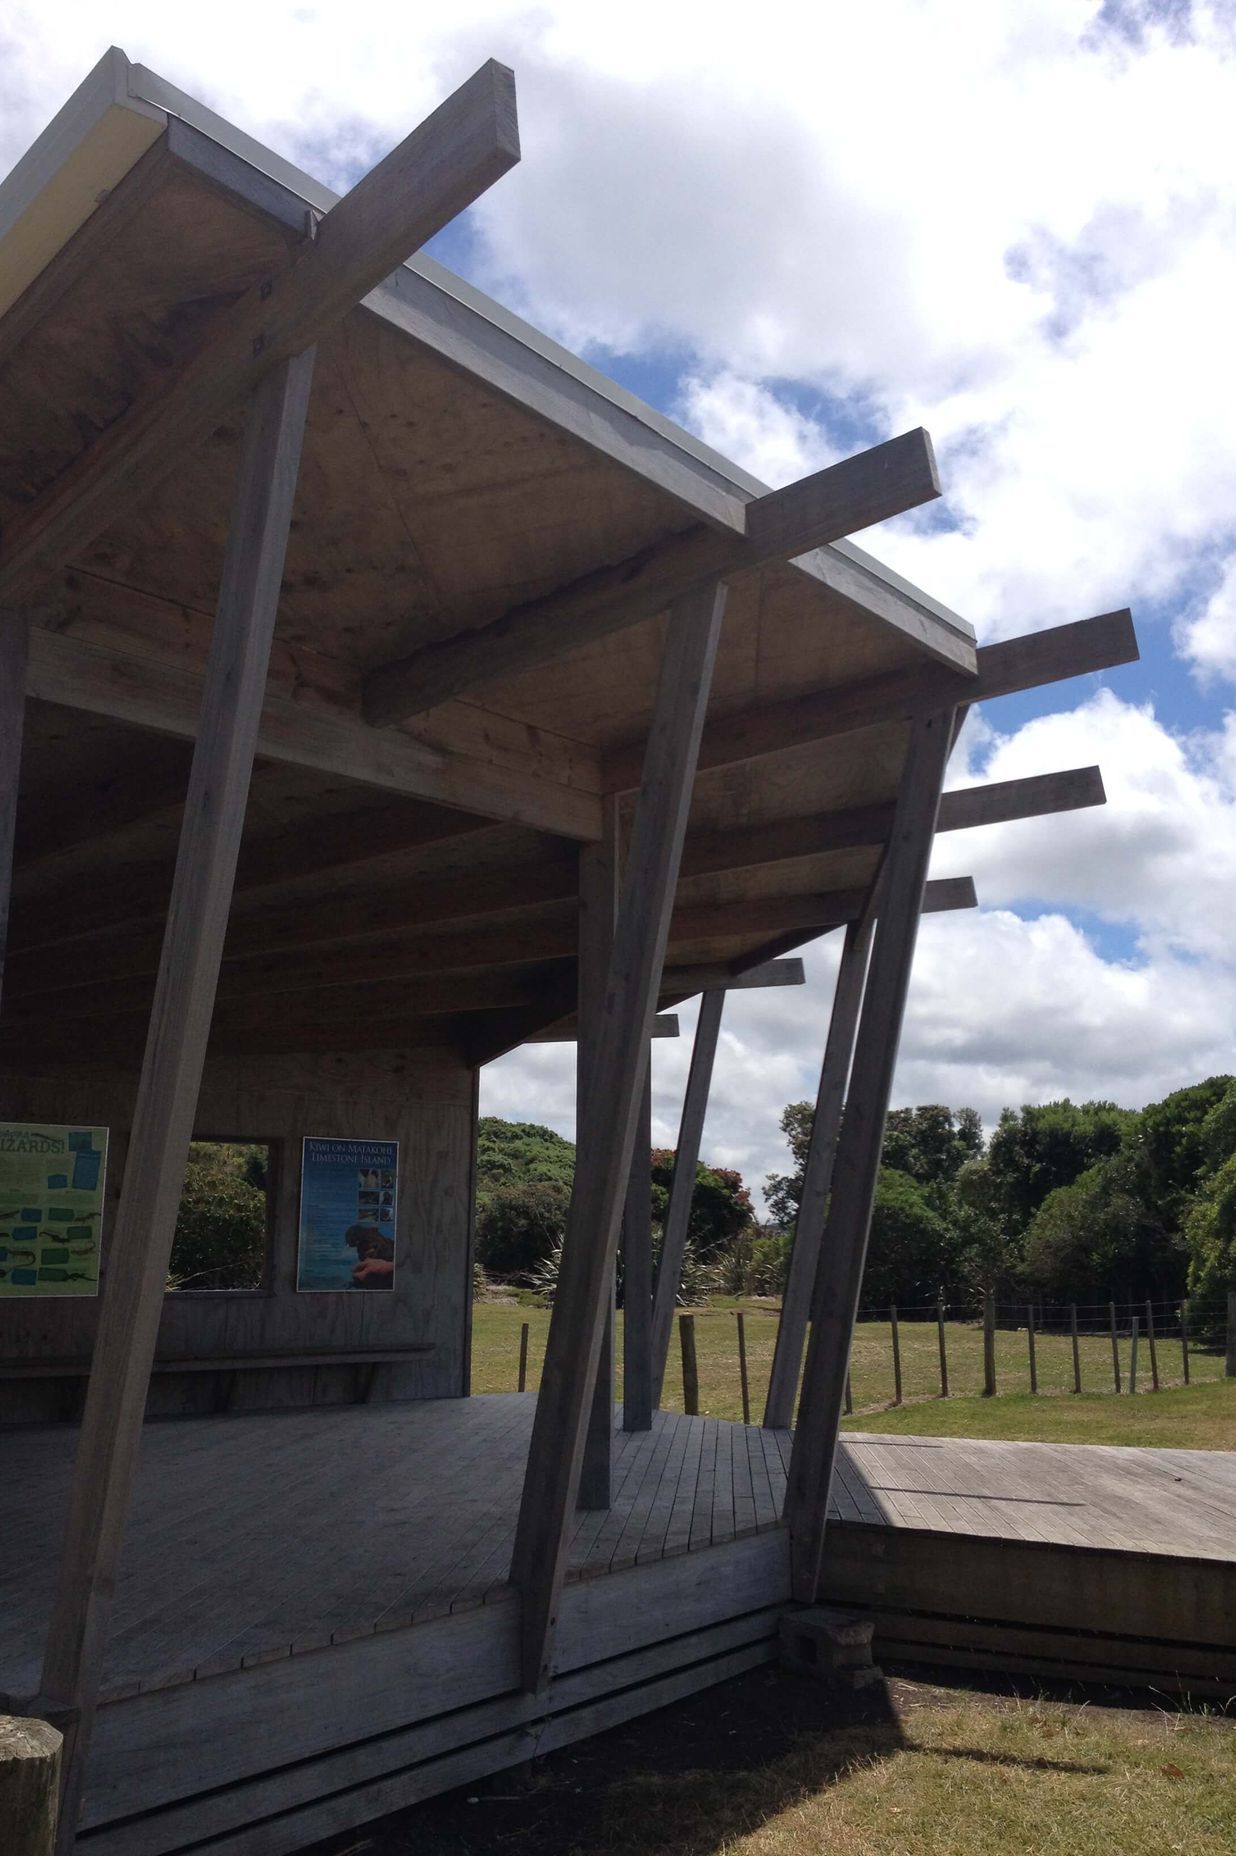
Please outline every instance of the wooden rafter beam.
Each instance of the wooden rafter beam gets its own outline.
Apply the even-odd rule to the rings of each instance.
[[[962,697],[969,705],[1137,660],[1139,653],[1130,611],[1122,610],[978,648],[976,677],[962,686],[956,676],[932,664],[884,674],[845,687],[821,690],[717,718],[707,726],[700,754],[700,770],[735,764],[874,726],[907,721]],[[642,746],[634,742],[612,750],[604,766],[604,784],[608,791],[628,791],[638,779]]]
[[[720,579],[729,583],[776,561],[789,559],[936,498],[940,487],[928,434],[918,429],[747,504],[742,536],[699,524],[510,611],[480,627],[431,644],[371,672],[364,683],[364,709],[369,722],[386,726],[433,707],[484,681],[514,675],[667,609],[671,604]],[[972,648],[959,636],[957,670],[971,670]]]
[[[501,177],[519,158],[513,74],[490,60],[334,206],[286,260],[221,314],[202,348],[166,382],[134,401],[72,464],[8,523],[0,547],[0,601],[27,602],[65,564],[165,477],[186,451],[198,446],[274,366],[312,346],[370,291]]]

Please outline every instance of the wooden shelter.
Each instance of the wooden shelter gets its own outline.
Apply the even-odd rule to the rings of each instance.
[[[969,906],[971,885],[926,882],[934,832],[1102,801],[1094,768],[940,796],[949,752],[968,705],[1136,656],[1127,612],[977,648],[970,627],[845,538],[939,494],[929,441],[915,432],[772,493],[415,251],[518,159],[511,74],[487,65],[341,201],[142,67],[109,52],[0,189],[0,901],[11,891],[0,1036],[0,1116],[111,1130],[101,1295],[0,1299],[0,1379],[16,1490],[81,1422],[66,1514],[27,1516],[30,1550],[59,1567],[44,1615],[8,1586],[0,1685],[68,1730],[64,1843],[107,1856],[285,1851],[341,1825],[697,1687],[768,1651],[779,1607],[815,1594],[845,1368],[888,1093],[920,909]],[[831,928],[847,942],[767,1436],[788,1424],[809,1315],[814,1313],[784,1523],[771,1472],[745,1523],[663,1531],[655,1563],[570,1585],[621,1508],[605,1355],[615,1256],[658,1009],[733,982]],[[456,1421],[446,1459],[397,1454],[415,1402],[467,1399],[476,1073],[488,1058],[546,1033],[578,1036],[579,1165],[542,1387],[529,1432],[507,1439],[519,1517],[498,1565],[477,1544],[446,1619],[398,1603],[282,1638],[233,1615],[226,1653],[125,1663],[113,1615],[119,1571],[174,1546],[186,1588],[241,1605],[242,1567],[221,1585],[191,1566],[201,1514],[144,1496],[122,1561],[144,1415],[201,1414],[192,1425],[153,1427],[142,1456],[185,1491],[209,1454],[216,1490],[262,1492],[254,1420],[205,1414],[284,1410],[286,1444],[333,1460],[339,1529],[351,1526],[345,1461],[332,1454],[361,1416],[400,1489],[433,1488],[449,1565],[476,1470]],[[393,1286],[386,1294],[297,1293],[300,1145],[307,1135],[400,1143]],[[277,1175],[268,1280],[253,1294],[164,1294],[187,1145],[194,1131],[272,1143]],[[668,1279],[628,1305],[628,1406],[651,1416],[664,1359]],[[465,1408],[496,1450],[490,1400]],[[580,1481],[598,1519],[581,1548]]]

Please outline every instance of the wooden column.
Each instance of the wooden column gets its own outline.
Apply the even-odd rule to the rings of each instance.
[[[943,777],[951,744],[952,710],[946,710],[913,722],[884,870],[880,908],[842,1127],[837,1146],[823,1252],[826,1263],[819,1273],[788,1483],[786,1514],[790,1525],[793,1593],[800,1602],[813,1602],[818,1584],[829,1494],[888,1105]]]
[[[702,994],[680,1125],[651,1318],[652,1405],[660,1407],[688,1233],[690,1214],[709,1092],[725,997],[725,990],[711,990]]]
[[[134,1478],[148,1384],[217,982],[278,602],[312,372],[311,351],[272,370],[255,392],[248,413],[162,953],[106,1279],[74,1473],[64,1553],[52,1610],[42,1678],[42,1702],[77,1711],[77,1727],[67,1735],[60,1848],[72,1848],[88,1744],[108,1632],[113,1590]]]
[[[524,1687],[534,1691],[547,1680],[590,1399],[602,1340],[608,1285],[612,1279],[618,1230],[636,1136],[640,1099],[702,729],[725,602],[725,588],[716,585],[670,608],[662,666],[627,863],[602,1016],[578,1140],[575,1179],[512,1559],[512,1580],[521,1593],[521,1664]]]
[[[29,623],[25,614],[3,609],[0,613],[0,985],[2,989],[10,903],[12,867],[24,721],[29,634]]]
[[[647,1062],[634,1152],[629,1175],[622,1225],[622,1245],[624,1265],[623,1322],[623,1429],[628,1432],[651,1430],[654,1406],[652,1364],[652,1234],[650,1158],[651,1148],[651,1062]]]
[[[41,1719],[23,1719],[0,1713],[0,1830],[5,1856],[52,1856],[57,1816],[58,1780],[62,1740],[60,1732]]]
[[[860,920],[848,925],[835,987],[829,1030],[824,1054],[790,1262],[778,1328],[763,1422],[766,1428],[787,1429],[792,1424],[803,1350],[817,1275],[841,1117],[875,923],[874,898]]]
[[[620,863],[616,799],[604,802],[601,840],[581,848],[579,862],[577,1096],[577,1136],[584,1123],[589,1067],[595,1055],[604,1008],[606,984],[612,950],[617,907]],[[615,1390],[614,1332],[615,1322],[614,1279],[611,1269],[605,1323],[592,1391],[576,1505],[584,1509],[607,1509],[611,1504]]]

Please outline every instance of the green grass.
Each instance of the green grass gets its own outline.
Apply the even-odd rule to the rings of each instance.
[[[936,1324],[903,1320],[900,1325],[904,1406],[890,1409],[893,1393],[891,1330],[888,1322],[861,1322],[856,1332],[851,1377],[855,1413],[849,1428],[928,1434],[1236,1450],[1236,1381],[1223,1381],[1223,1356],[1213,1351],[1191,1350],[1191,1387],[1182,1387],[1179,1342],[1164,1342],[1158,1347],[1162,1391],[1151,1395],[1148,1352],[1144,1340],[1139,1348],[1137,1397],[1114,1397],[1110,1338],[1100,1335],[1080,1339],[1083,1397],[1072,1394],[1072,1346],[1067,1336],[1036,1336],[1038,1397],[1030,1397],[1026,1330],[996,1334],[997,1398],[982,1398],[982,1334],[978,1323],[948,1323],[945,1328],[951,1398],[941,1400]],[[701,1411],[728,1420],[742,1418],[735,1310],[744,1311],[753,1421],[760,1420],[775,1341],[777,1310],[772,1302],[747,1301],[695,1311]],[[529,1387],[537,1386],[549,1320],[548,1309],[478,1302],[474,1309],[473,1390],[479,1393],[515,1390],[521,1322],[530,1323]],[[682,1410],[681,1360],[676,1339],[671,1352],[664,1405]],[[1120,1345],[1122,1386],[1127,1387],[1130,1349],[1127,1338]]]

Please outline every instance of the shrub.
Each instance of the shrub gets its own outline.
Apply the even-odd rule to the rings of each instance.
[[[266,1178],[267,1148],[232,1142],[194,1142],[190,1149],[169,1268],[168,1288],[241,1290],[260,1288],[264,1275],[268,1221]]]
[[[478,1212],[476,1230],[476,1258],[489,1274],[504,1280],[530,1281],[563,1238],[571,1189],[559,1182],[543,1181],[497,1188]]]

